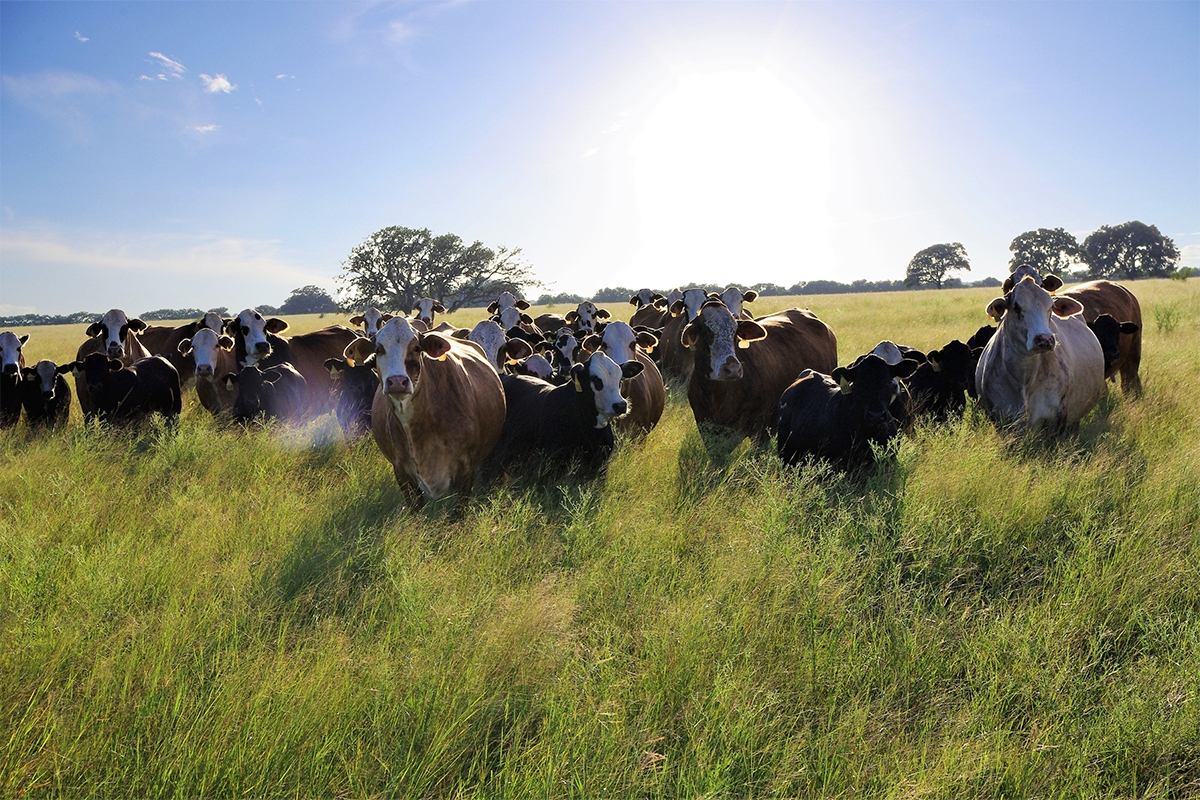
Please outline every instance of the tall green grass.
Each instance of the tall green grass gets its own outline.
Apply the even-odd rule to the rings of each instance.
[[[681,386],[673,386],[663,423],[642,441],[622,441],[604,475],[552,479],[531,468],[479,486],[465,511],[405,509],[389,468],[370,439],[346,442],[329,416],[303,426],[222,427],[190,400],[179,423],[125,431],[78,424],[39,436],[19,427],[0,436],[0,788],[5,796],[804,797],[1200,797],[1200,532],[1200,289],[1187,282],[1135,284],[1145,314],[1162,302],[1188,309],[1173,332],[1146,330],[1141,401],[1112,392],[1076,435],[1051,443],[1017,440],[995,430],[973,406],[959,422],[919,426],[898,439],[874,471],[844,475],[817,461],[786,469],[771,451],[745,443],[712,455],[700,440]],[[974,332],[990,294],[977,289],[802,299],[838,332],[842,363],[885,337],[928,348]]]

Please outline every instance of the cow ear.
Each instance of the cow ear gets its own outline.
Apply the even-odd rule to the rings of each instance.
[[[343,353],[343,357],[348,361],[359,363],[363,362],[368,356],[375,352],[375,344],[369,339],[365,337],[358,337],[345,347]]]
[[[88,337],[95,337],[101,334],[103,327],[100,321],[93,323],[87,328],[85,332]]]
[[[385,313],[381,315],[381,323],[385,323],[390,320],[394,318],[394,315]]]
[[[533,354],[533,348],[528,342],[522,339],[512,339],[506,343],[502,349],[507,361],[511,362],[527,358]]]
[[[748,347],[750,342],[760,340],[766,338],[768,332],[761,325],[752,320],[739,320],[738,322],[736,335],[738,348],[744,348]]]
[[[669,313],[674,317],[682,315],[685,311],[686,307],[682,299],[681,300],[677,300],[669,306]]]
[[[275,369],[271,369],[263,373],[264,382],[272,384],[278,381],[282,377],[282,373]]]
[[[988,316],[995,321],[998,322],[1002,319],[1008,307],[1008,302],[1006,297],[996,298],[987,305],[985,310]]]
[[[69,372],[74,372],[77,368],[80,362],[70,362],[56,367],[56,372],[59,374],[65,374]]]
[[[685,348],[692,349],[699,335],[699,325],[696,319],[687,324],[681,333],[680,342]]]
[[[549,341],[544,341],[538,343],[534,349],[538,353],[544,353],[552,351],[556,349],[553,343]]]
[[[669,306],[665,298],[660,297],[653,301],[653,306],[663,311],[668,310]]]
[[[940,351],[934,350],[927,353],[927,360],[934,372],[941,372],[941,366],[939,362],[941,355]]]
[[[635,338],[636,343],[647,353],[653,352],[654,348],[658,345],[658,337],[647,331],[637,331]]]
[[[191,342],[193,341],[189,338],[181,341],[177,347],[178,351],[181,355],[186,356],[191,353]]]
[[[1065,283],[1056,275],[1051,274],[1043,276],[1042,281],[1042,287],[1048,292],[1054,292],[1061,288]]]
[[[1061,318],[1067,318],[1082,313],[1083,307],[1078,301],[1073,298],[1065,296],[1054,296],[1051,310],[1057,316]]]
[[[433,305],[433,310],[438,313],[446,313],[446,309],[440,302],[436,302],[434,306]]]
[[[342,373],[349,365],[345,360],[333,358],[330,358],[324,361],[324,366],[330,373],[331,378],[335,379],[340,379]]]
[[[629,303],[634,306],[640,308],[642,304],[640,299],[636,294],[630,298]]]
[[[29,339],[30,334],[25,334],[17,338],[21,345],[24,345]]]
[[[601,347],[602,339],[598,334],[592,334],[584,338],[580,345],[583,349],[590,354],[595,352]]]
[[[496,314],[499,308],[498,304],[499,303],[495,301],[488,305],[486,309],[489,314]]]
[[[848,369],[839,367],[834,370],[831,376],[839,385],[842,394],[852,394],[852,388]]]
[[[146,323],[139,318],[135,318],[129,321],[129,328],[136,332],[140,332],[145,331],[148,327],[147,323]]]
[[[627,379],[634,377],[642,372],[645,366],[640,362],[635,360],[631,360],[623,363],[621,366],[622,378]]]
[[[1123,334],[1132,334],[1140,330],[1140,326],[1135,323],[1126,321],[1120,324],[1120,332]]]
[[[465,328],[460,328],[455,330],[451,334],[451,336],[460,340],[469,340],[470,330]]]
[[[436,333],[424,333],[419,336],[420,350],[427,356],[435,360],[444,360],[451,349],[451,344],[448,338]]]
[[[108,367],[110,371],[117,371],[122,370],[123,366],[120,360],[111,357],[108,361]]]
[[[581,393],[584,391],[581,379],[585,372],[586,368],[583,364],[575,364],[571,369],[571,374],[573,381],[574,388],[577,393]]]
[[[920,364],[914,360],[905,358],[895,365],[890,365],[889,370],[893,378],[906,378],[910,376],[919,368]]]
[[[37,380],[36,370],[31,367],[25,367],[20,369],[20,374],[23,381],[33,382]]]
[[[520,314],[520,321],[528,325],[532,325],[534,321],[532,317],[526,314]]]
[[[228,336],[223,335],[218,338],[218,346],[227,351],[233,350],[235,344],[234,340]]]
[[[758,297],[758,293],[753,290],[747,290],[743,295],[743,302],[754,302]]]
[[[599,309],[596,314],[597,319],[611,319],[611,314],[607,310],[603,309]]]
[[[349,320],[353,326],[364,326],[365,322],[365,317],[361,315],[356,315]]]
[[[525,310],[531,307],[531,304],[526,300],[522,299],[518,299],[515,304],[516,307],[521,310]]]
[[[233,373],[227,373],[221,380],[227,390],[231,391],[238,380],[238,376]]]
[[[273,317],[267,320],[265,324],[265,330],[270,333],[277,334],[284,332],[289,328],[288,323],[282,319]]]

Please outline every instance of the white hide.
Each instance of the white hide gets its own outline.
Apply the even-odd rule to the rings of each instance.
[[[27,342],[29,338],[28,333],[19,337],[11,332],[5,331],[0,334],[0,366],[6,372],[13,372],[24,364],[22,349],[23,344]]]

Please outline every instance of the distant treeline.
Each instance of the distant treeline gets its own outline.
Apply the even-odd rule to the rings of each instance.
[[[89,312],[85,311],[64,315],[30,314],[10,316],[0,316],[0,326],[7,327],[77,324],[89,324],[98,320],[103,316],[103,312]],[[142,313],[136,316],[144,321],[149,322],[168,320],[183,320],[198,319],[206,313],[203,309],[185,308],[183,309],[161,309]],[[225,306],[208,310],[227,316],[229,311]],[[260,305],[260,309],[269,308]]]
[[[919,291],[934,289],[933,285],[924,285],[914,290],[905,286],[904,280],[886,281],[869,281],[861,279],[848,284],[829,280],[817,280],[802,282],[786,287],[771,283],[761,283],[745,286],[735,282],[715,284],[690,284],[673,288],[684,290],[692,288],[703,288],[719,292],[728,286],[735,285],[744,290],[752,289],[762,296],[783,296],[874,292]],[[539,305],[562,304],[576,304],[589,300],[595,303],[625,303],[639,290],[623,287],[603,288],[590,297],[567,293],[541,295],[535,302]],[[1001,281],[991,277],[968,283],[956,278],[945,280],[942,288],[997,287],[1002,285]],[[654,289],[665,296],[669,290]]]

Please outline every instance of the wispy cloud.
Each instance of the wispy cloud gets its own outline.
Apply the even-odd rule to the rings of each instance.
[[[217,130],[221,126],[214,124],[208,124],[210,125],[196,126],[197,125],[188,126],[188,130],[195,131],[199,133],[208,133]]]
[[[74,36],[77,40],[81,42],[85,42],[89,41],[89,37],[85,37],[81,35],[79,31],[74,32]]]
[[[236,85],[230,83],[224,74],[218,74],[215,76],[211,76],[201,73],[200,77],[205,86],[205,91],[209,93],[215,93],[220,92],[229,93],[236,89]]]
[[[158,52],[150,52],[149,55],[158,65],[163,71],[157,75],[161,79],[173,78],[180,79],[187,70],[181,63]]]

